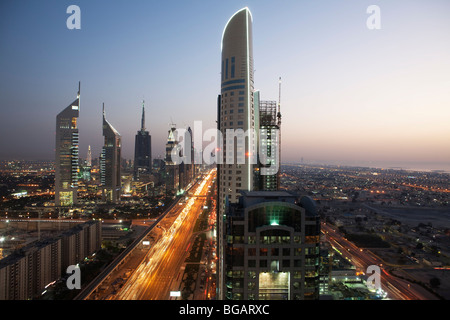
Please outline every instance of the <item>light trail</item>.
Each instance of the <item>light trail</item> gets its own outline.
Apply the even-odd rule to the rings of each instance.
[[[140,299],[150,285],[156,281],[156,277],[158,273],[158,268],[164,268],[164,261],[170,261],[173,255],[173,250],[170,250],[170,248],[180,233],[181,229],[186,221],[193,208],[196,201],[200,201],[196,197],[208,191],[204,190],[206,185],[211,182],[212,175],[215,171],[213,168],[207,175],[196,189],[193,196],[189,198],[184,207],[175,220],[168,229],[164,231],[163,235],[156,241],[149,251],[144,260],[145,262],[139,265],[139,266],[119,292],[112,298],[116,300],[136,300]],[[189,227],[193,226],[193,221],[189,221]]]

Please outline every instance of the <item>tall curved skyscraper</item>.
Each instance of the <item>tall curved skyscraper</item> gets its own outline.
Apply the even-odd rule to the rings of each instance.
[[[255,117],[253,92],[254,88],[253,68],[252,17],[250,10],[246,7],[234,13],[227,23],[223,31],[221,47],[221,93],[218,99],[218,127],[223,137],[223,148],[218,156],[223,160],[218,162],[218,243],[218,254],[219,258],[218,273],[218,298],[223,300],[223,263],[225,244],[223,237],[224,233],[225,207],[227,201],[233,203],[237,202],[240,195],[241,190],[253,191],[253,180],[256,152],[254,141],[255,127]],[[244,138],[246,136],[253,139]]]
[[[78,173],[79,169],[78,158],[79,132],[78,131],[77,120],[79,116],[80,102],[80,83],[77,98],[67,107],[56,116],[56,134],[55,157],[55,206],[71,206],[77,203]]]
[[[117,130],[112,126],[106,118],[104,104],[103,105],[103,127],[104,145],[102,149],[101,160],[101,177],[103,200],[108,203],[117,203],[120,201],[121,189],[121,136]]]

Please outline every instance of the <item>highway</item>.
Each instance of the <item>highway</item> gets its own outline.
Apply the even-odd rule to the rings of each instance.
[[[420,286],[401,279],[392,274],[388,270],[388,266],[377,256],[367,249],[358,248],[353,242],[348,241],[341,233],[328,224],[322,222],[321,229],[334,249],[356,267],[357,272],[363,272],[365,275],[367,268],[371,265],[375,265],[380,267],[381,271],[381,287],[387,294],[387,298],[394,300],[428,300],[436,297],[432,296]],[[366,274],[370,277],[371,273]]]
[[[206,199],[202,196],[206,195],[215,176],[215,170],[212,170],[206,175],[201,183],[196,188],[193,196],[183,203],[176,205],[170,213],[158,224],[158,228],[162,228],[162,235],[152,244],[147,255],[118,293],[111,299],[118,300],[169,300],[172,282],[180,276],[180,268],[188,254],[192,236],[193,229]]]

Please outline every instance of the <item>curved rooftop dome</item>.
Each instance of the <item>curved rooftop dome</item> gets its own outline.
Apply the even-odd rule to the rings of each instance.
[[[317,216],[317,212],[316,205],[315,201],[310,197],[308,196],[303,196],[300,200],[300,206],[304,208],[306,210],[306,214],[309,216]]]

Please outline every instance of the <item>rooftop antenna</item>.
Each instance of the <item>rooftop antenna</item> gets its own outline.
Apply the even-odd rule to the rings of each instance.
[[[144,132],[145,130],[145,109],[144,107],[145,101],[143,98],[142,103],[142,112],[141,127],[141,131]]]
[[[278,126],[282,125],[281,124],[281,77],[279,77],[279,93],[278,110],[277,116],[278,120]]]
[[[77,95],[78,103],[78,111],[80,108],[80,93],[81,89],[80,91],[81,85],[81,81],[79,81],[78,91]]]
[[[278,149],[279,153],[278,164],[277,185],[277,189],[281,188],[280,187],[280,183],[281,165],[281,77],[279,77],[279,91],[278,110],[277,117],[278,135],[279,133],[278,142]]]

